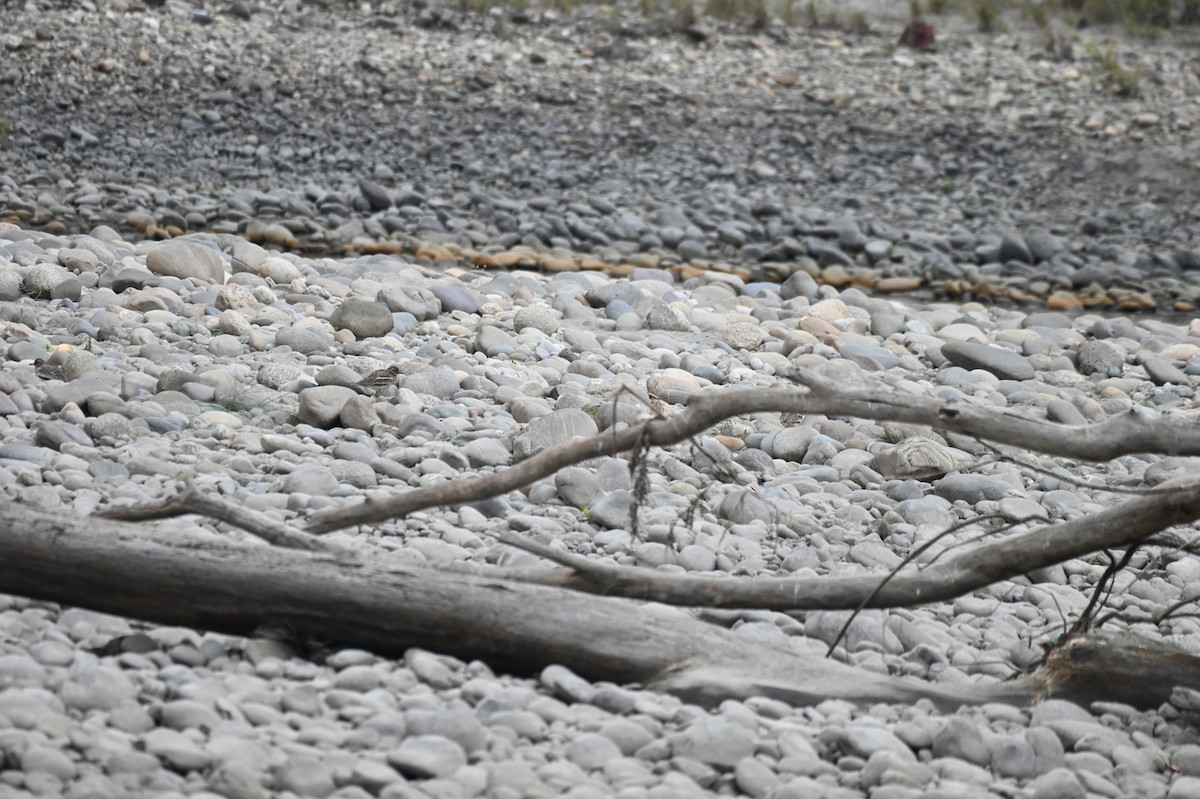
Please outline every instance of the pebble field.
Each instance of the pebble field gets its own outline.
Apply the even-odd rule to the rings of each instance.
[[[988,37],[946,20],[933,51],[894,48],[904,18],[881,13],[866,31],[693,22],[588,7],[569,14],[400,3],[30,1],[0,7],[0,497],[79,518],[115,504],[151,502],[195,485],[282,521],[398,491],[494,472],[571,438],[682,411],[682,393],[781,384],[796,365],[851,386],[950,399],[1077,425],[1140,408],[1187,414],[1200,370],[1200,257],[1194,198],[1200,183],[1200,58],[1186,32],[1143,43],[1100,29],[1021,25]],[[773,799],[1200,798],[1200,735],[1177,709],[1049,700],[1027,708],[992,703],[943,713],[931,704],[793,707],[767,698],[702,708],[638,686],[591,683],[555,665],[529,679],[423,650],[393,661],[361,650],[299,651],[280,641],[160,626],[0,595],[0,797],[293,797],[474,799],[738,796]],[[690,443],[654,451],[636,536],[629,529],[636,482],[621,457],[569,468],[522,491],[329,536],[340,545],[420,564],[532,565],[534,558],[496,543],[497,530],[512,529],[595,558],[652,569],[738,576],[883,574],[942,529],[983,514],[1049,522],[1080,517],[1197,468],[1196,459],[1131,454],[1101,465],[1027,454],[1037,472],[996,460],[976,442],[905,424],[775,413],[737,416]],[[859,615],[835,655],[866,670],[956,684],[1001,680],[1028,670],[1085,607],[1108,562],[1101,556],[1065,562],[948,602]],[[1107,599],[1114,625],[1200,654],[1200,621],[1184,613],[1154,625],[1155,611],[1200,592],[1200,559],[1163,546],[1142,548]],[[727,622],[752,641],[819,653],[835,639],[845,612],[747,612]],[[263,545],[228,525],[192,516],[157,526],[197,545]],[[1138,97],[1115,96],[1094,56],[1108,46],[1141,78]]]

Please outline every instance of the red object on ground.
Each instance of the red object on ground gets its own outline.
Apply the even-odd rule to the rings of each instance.
[[[935,40],[933,25],[923,20],[912,20],[906,26],[897,44],[918,49],[926,49],[933,46]]]

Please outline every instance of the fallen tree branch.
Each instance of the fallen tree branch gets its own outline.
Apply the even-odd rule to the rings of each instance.
[[[728,608],[843,609],[921,604],[955,597],[984,585],[1101,549],[1128,546],[1173,525],[1200,519],[1200,482],[1133,499],[1090,516],[993,540],[881,581],[881,576],[742,579],[658,573],[591,561],[503,531],[499,539],[571,568],[522,572],[433,570],[336,547],[265,517],[249,517],[226,503],[194,493],[119,513],[145,519],[203,511],[282,546],[201,550],[162,543],[118,522],[83,522],[9,505],[0,507],[0,590],[152,621],[250,635],[260,628],[284,629],[299,637],[394,654],[414,646],[487,661],[497,667],[522,673],[559,663],[590,679],[638,682],[710,704],[760,694],[802,704],[835,698],[856,702],[908,702],[925,697],[944,707],[983,701],[1031,702],[1048,694],[1087,698],[1094,684],[1105,684],[1103,697],[1144,707],[1167,701],[1174,686],[1200,690],[1200,661],[1144,642],[1088,636],[1071,640],[1096,663],[1077,662],[1063,646],[1037,674],[1006,683],[951,687],[873,674],[806,653],[768,647],[696,619],[687,612],[634,600]],[[1200,436],[1194,424],[1168,425],[1137,412],[1096,425],[1069,427],[999,413],[994,409],[899,394],[846,390],[807,372],[800,374],[810,389],[732,390],[690,397],[682,414],[566,443],[505,471],[316,515],[307,530],[321,532],[378,521],[428,507],[474,501],[522,487],[573,463],[646,445],[675,444],[733,415],[767,411],[850,416],[907,422],[1054,453],[1101,458],[1132,451],[1200,452]],[[1124,657],[1141,669],[1142,679],[1110,686],[1088,670]],[[1157,665],[1151,649],[1174,669],[1156,680],[1145,671]]]
[[[145,521],[171,518],[192,514],[204,515],[236,526],[275,546],[311,551],[342,552],[342,548],[273,520],[261,513],[226,501],[217,496],[203,492],[190,484],[183,492],[174,496],[143,504],[110,506],[94,513],[92,518],[132,521]]]
[[[350,562],[321,553],[266,547],[195,550],[148,539],[138,527],[115,521],[93,521],[85,532],[81,520],[7,504],[0,507],[0,591],[155,622],[250,636],[267,627],[336,646],[355,646],[394,656],[413,646],[485,661],[499,669],[528,674],[552,664],[564,665],[587,679],[637,683],[709,706],[731,699],[766,696],[797,704],[812,704],[835,698],[858,703],[909,703],[925,698],[944,708],[995,701],[1028,704],[1053,694],[1083,703],[1099,697],[1151,708],[1169,699],[1173,686],[1200,689],[1200,661],[1166,647],[1132,638],[1136,676],[1097,682],[1108,670],[1106,652],[1125,653],[1130,647],[1117,639],[1084,638],[1077,646],[1088,656],[1064,660],[1071,668],[1047,669],[1011,682],[941,685],[873,673],[807,653],[773,648],[695,618],[681,610],[548,587],[385,562]],[[1155,679],[1153,668],[1168,661],[1171,678]]]
[[[732,389],[693,394],[682,393],[672,399],[688,402],[686,410],[676,415],[576,439],[541,452],[507,469],[491,474],[432,487],[403,491],[393,496],[320,512],[311,517],[305,529],[315,534],[403,517],[420,509],[473,502],[523,488],[566,467],[593,458],[615,455],[633,449],[642,441],[655,446],[667,446],[684,440],[735,416],[763,412],[785,412],[861,418],[917,424],[1066,457],[1101,461],[1131,453],[1200,454],[1200,426],[1189,416],[1170,423],[1139,408],[1096,424],[1069,426],[1021,416],[990,406],[946,402],[929,397],[918,397],[891,390],[867,391],[840,387],[808,370],[796,370],[796,379],[805,383],[809,389]]]
[[[1118,505],[1085,516],[988,541],[921,568],[907,569],[888,577],[872,574],[850,576],[741,578],[657,572],[590,559],[542,544],[510,531],[500,531],[498,540],[575,570],[592,592],[687,606],[789,610],[827,610],[911,606],[954,598],[993,583],[1104,549],[1130,546],[1173,525],[1186,523],[1200,517],[1200,481],[1175,487],[1171,493],[1134,497]]]

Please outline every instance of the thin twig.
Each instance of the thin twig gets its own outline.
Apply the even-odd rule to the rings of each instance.
[[[860,602],[847,619],[826,652],[826,657],[830,657],[847,632],[852,623],[867,606],[879,593],[899,572],[904,567],[920,556],[943,538],[967,527],[982,521],[987,521],[997,518],[1005,518],[997,514],[989,514],[961,522],[942,531],[912,551],[883,578],[875,589]],[[1011,525],[1022,524],[1027,520],[1014,520]]]
[[[171,518],[192,514],[204,515],[236,526],[275,546],[311,551],[349,554],[348,550],[271,519],[263,514],[243,506],[235,505],[215,495],[204,492],[194,485],[189,485],[184,491],[174,496],[138,505],[111,506],[92,515],[97,517],[127,521],[144,521]]]

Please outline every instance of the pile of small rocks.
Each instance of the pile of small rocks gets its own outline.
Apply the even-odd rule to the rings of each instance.
[[[955,298],[1042,302],[1056,309],[1193,310],[1198,296],[1191,273],[1200,267],[1191,197],[1200,184],[1192,129],[1200,115],[1200,84],[1187,50],[1171,41],[1124,43],[1115,51],[1140,79],[1141,96],[1124,100],[1107,89],[1101,64],[1110,31],[1051,28],[986,37],[965,35],[946,19],[936,52],[895,49],[896,20],[883,16],[867,34],[771,25],[758,32],[704,21],[682,36],[665,18],[597,8],[574,15],[495,9],[484,16],[385,1],[332,10],[304,3],[235,4],[203,10],[177,0],[146,8],[130,0],[10,8],[0,82],[12,88],[4,112],[13,130],[0,145],[0,218],[57,232],[85,232],[100,224],[154,239],[199,230],[242,234],[252,241],[315,253],[386,252],[446,263],[626,272],[635,267],[734,270],[747,278],[783,280],[799,267],[829,284],[898,293],[929,287]]]
[[[711,26],[701,42],[615,19],[413,11],[382,4],[333,12],[300,5],[200,9],[169,0],[161,6],[26,3],[0,37],[15,129],[1,149],[0,285],[0,489],[3,499],[83,517],[110,504],[152,501],[194,485],[285,521],[375,496],[496,471],[571,437],[682,410],[680,395],[728,386],[774,386],[797,364],[849,386],[935,396],[1077,425],[1134,409],[1190,410],[1200,369],[1200,325],[1182,318],[1101,314],[1086,307],[1190,307],[1190,207],[1168,190],[1192,180],[1187,169],[1141,176],[1126,197],[1096,165],[1138,140],[1138,162],[1183,143],[1193,110],[1186,56],[1155,43],[1141,56],[1174,81],[1121,104],[1102,94],[1079,64],[1038,58],[1025,38],[948,38],[941,53],[889,53],[889,37],[769,30],[751,36]],[[347,649],[305,659],[279,642],[155,626],[13,597],[0,597],[0,796],[629,797],[1200,797],[1200,746],[1178,710],[1048,701],[1026,710],[995,703],[944,714],[928,704],[858,707],[835,700],[804,709],[761,698],[705,709],[641,688],[588,682],[556,666],[529,680],[494,673],[487,665],[413,650],[401,662]],[[1196,466],[1191,459],[1127,456],[1100,466],[1030,455],[1039,472],[979,460],[978,445],[917,427],[863,420],[757,414],[734,418],[691,443],[655,451],[637,536],[629,530],[635,483],[623,458],[570,468],[520,491],[454,510],[427,510],[369,531],[333,533],[340,544],[424,564],[529,562],[494,540],[502,528],[555,539],[580,554],[646,568],[743,576],[882,574],[946,527],[982,514],[1057,522],[1119,503],[1123,487],[1158,484]],[[862,669],[955,684],[1003,679],[1028,668],[1086,605],[1105,563],[1076,559],[947,603],[859,615],[837,653]],[[1153,613],[1200,590],[1200,564],[1189,555],[1147,546],[1119,578],[1108,602],[1124,626],[1195,652],[1200,623],[1183,613],[1155,627]],[[832,644],[846,613],[748,613],[735,626],[749,640],[810,652]],[[1022,311],[982,302],[886,298],[884,292],[933,284],[981,298],[1035,296],[1060,308]],[[250,540],[209,520],[189,517],[170,529],[196,543]],[[365,375],[395,367],[395,385],[361,387]]]

